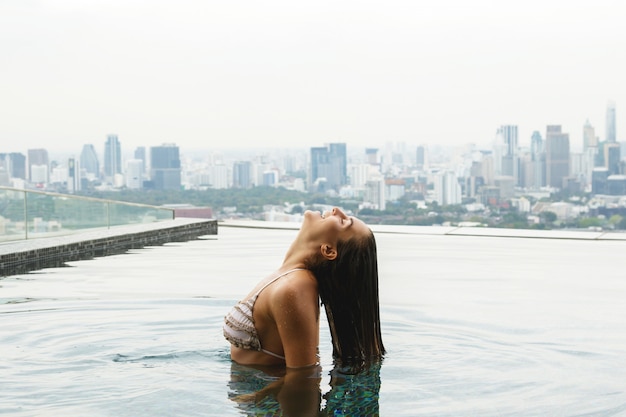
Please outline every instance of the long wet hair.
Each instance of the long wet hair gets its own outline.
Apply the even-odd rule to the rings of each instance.
[[[337,257],[333,260],[317,260],[308,266],[317,279],[320,298],[325,309],[331,334],[334,359],[342,365],[357,368],[381,359],[385,352],[381,336],[379,302],[377,252],[374,235],[370,232],[368,237],[360,239],[354,238],[337,244]]]

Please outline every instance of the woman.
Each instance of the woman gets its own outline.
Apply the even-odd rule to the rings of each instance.
[[[306,211],[301,229],[287,252],[281,267],[273,274],[261,281],[244,300],[235,305],[225,318],[224,335],[231,343],[231,357],[235,362],[245,365],[286,365],[287,369],[308,367],[318,364],[319,324],[319,299],[325,307],[332,339],[334,359],[344,366],[357,367],[381,358],[385,351],[380,332],[376,243],[372,232],[361,220],[346,216],[338,207],[324,213]]]

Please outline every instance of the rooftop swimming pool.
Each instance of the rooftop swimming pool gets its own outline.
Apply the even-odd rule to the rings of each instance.
[[[320,346],[321,367],[302,390],[315,395],[305,396],[311,415],[350,416],[626,416],[626,241],[615,240],[538,239],[530,233],[525,238],[433,235],[389,232],[390,228],[375,229],[379,252],[382,328],[387,354],[383,362],[357,375],[344,375],[332,365],[330,338],[323,313]],[[125,254],[70,263],[70,267],[50,269],[0,279],[0,414],[16,416],[281,416],[282,398],[291,396],[279,387],[267,395],[253,395],[280,381],[280,374],[232,364],[221,331],[223,315],[263,277],[275,269],[296,232],[292,230],[220,227],[218,236],[131,251]]]

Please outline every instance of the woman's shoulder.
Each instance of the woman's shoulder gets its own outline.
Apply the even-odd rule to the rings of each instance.
[[[315,296],[317,298],[317,281],[311,271],[304,269],[295,269],[286,274],[272,286],[272,298],[276,300],[285,298],[289,299]]]
[[[310,271],[304,270],[299,270],[293,272],[282,278],[272,288],[267,301],[268,314],[277,322],[285,323],[289,322],[294,323],[307,323],[311,320],[315,321],[319,313],[319,296],[317,282],[314,276]]]

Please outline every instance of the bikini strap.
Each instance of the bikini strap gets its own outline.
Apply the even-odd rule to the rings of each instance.
[[[268,286],[273,283],[280,278],[292,272],[299,270],[305,270],[305,268],[296,268],[289,270],[281,274],[280,274],[268,282],[255,293],[251,299],[256,299],[261,292]]]

